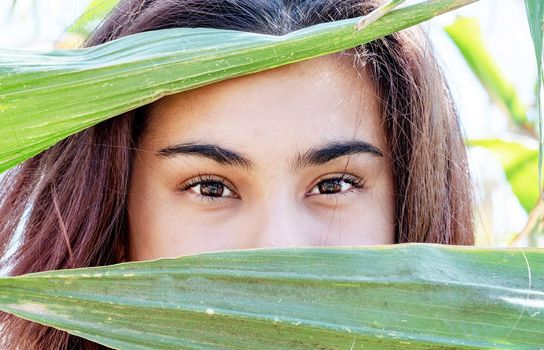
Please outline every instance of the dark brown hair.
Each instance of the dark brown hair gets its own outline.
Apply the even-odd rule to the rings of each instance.
[[[12,275],[48,270],[113,264],[120,261],[127,243],[127,195],[134,151],[145,120],[145,106],[111,119],[69,137],[47,150],[4,174],[0,186],[0,248],[3,256],[2,265]],[[472,194],[465,149],[456,113],[447,87],[424,34],[416,29],[409,29],[347,51],[353,54],[355,67],[366,70],[374,83],[380,103],[382,119],[393,164],[396,194],[396,242],[422,242],[472,245],[474,240],[472,222]],[[87,42],[87,47],[139,32],[176,27],[206,27],[246,31],[278,35],[319,23],[364,15],[377,6],[377,1],[369,0],[124,0],[119,4]],[[106,349],[104,347],[58,330],[33,323],[2,313],[1,349]]]

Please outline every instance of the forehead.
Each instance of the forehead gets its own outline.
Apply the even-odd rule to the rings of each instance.
[[[186,141],[197,141],[217,142],[248,150],[271,146],[278,151],[295,147],[304,148],[325,142],[357,138],[370,142],[384,149],[385,144],[381,128],[376,96],[371,82],[363,72],[356,70],[351,56],[334,54],[308,60],[241,77],[223,81],[192,90],[165,97],[151,105],[148,116],[148,124],[142,142],[154,144],[154,148]]]

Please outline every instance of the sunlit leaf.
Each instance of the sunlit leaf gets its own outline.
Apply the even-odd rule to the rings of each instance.
[[[527,13],[530,29],[534,44],[535,48],[535,52],[536,56],[539,66],[542,64],[543,50],[544,12],[544,3],[540,0],[525,0],[526,7]]]
[[[316,247],[227,251],[136,263],[127,263],[105,267],[48,272],[0,280],[0,308],[25,318],[66,330],[71,333],[117,349],[346,349],[539,349],[544,335],[544,252],[536,249],[488,249],[421,244],[369,247]]]
[[[470,140],[468,145],[483,147],[493,152],[500,160],[513,191],[520,203],[527,212],[531,211],[537,202],[539,194],[538,179],[538,149],[528,147],[518,142],[499,139],[481,139],[479,140]]]
[[[92,0],[91,2],[83,12],[83,14],[75,21],[73,25],[68,28],[67,33],[81,36],[83,39],[88,37],[90,34],[106,16],[119,2],[121,0]]]
[[[13,166],[46,149],[67,136],[126,111],[151,102],[165,95],[194,88],[230,78],[256,72],[353,47],[416,24],[474,1],[470,0],[429,0],[407,7],[394,10],[360,31],[355,28],[358,18],[319,24],[282,36],[275,36],[235,31],[199,28],[176,28],[141,33],[113,41],[93,48],[36,53],[0,49],[0,172]]]
[[[540,187],[542,183],[542,161],[544,153],[544,127],[541,95],[542,91],[543,73],[543,62],[544,60],[543,51],[544,11],[544,2],[541,0],[525,0],[528,20],[535,50],[535,55],[537,63],[538,80],[537,85],[537,103],[539,118],[539,146],[540,150],[538,166],[539,182]]]
[[[446,31],[460,51],[468,64],[495,102],[505,109],[505,110],[512,119],[514,123],[532,133],[535,131],[532,123],[527,120],[527,111],[525,106],[518,95],[514,86],[503,73],[493,57],[488,51],[480,29],[479,21],[474,18],[470,18],[458,17],[454,23],[445,27]]]
[[[356,28],[360,30],[366,27],[380,18],[405,2],[405,0],[388,0],[387,2],[377,8],[369,14],[365,16],[357,23]]]

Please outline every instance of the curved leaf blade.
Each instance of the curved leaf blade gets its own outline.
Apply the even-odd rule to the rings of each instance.
[[[187,90],[226,79],[252,73],[343,50],[368,42],[419,23],[440,14],[470,3],[477,0],[428,0],[421,3],[392,11],[362,30],[356,30],[357,18],[315,25],[280,37],[235,31],[197,28],[181,28],[142,33],[119,39],[93,48],[37,53],[0,49],[0,173],[46,149],[66,137],[104,120],[156,100],[165,95]]]
[[[80,36],[84,39],[88,37],[101,21],[113,10],[120,0],[92,0],[83,12],[83,13],[66,31],[67,33]]]
[[[544,34],[544,3],[539,0],[525,0],[526,9],[531,33],[533,40],[535,48],[535,53],[539,67],[542,63],[543,51],[544,44],[543,40]]]
[[[503,167],[507,179],[511,186],[514,193],[528,214],[535,206],[539,197],[538,176],[538,149],[528,147],[522,143],[500,139],[475,139],[468,142],[469,146],[486,148],[499,158]]]
[[[540,0],[525,0],[526,9],[530,30],[534,45],[538,76],[537,81],[537,91],[536,93],[537,107],[539,118],[539,151],[538,167],[539,181],[539,189],[542,193],[542,167],[544,152],[544,126],[542,106],[542,86],[544,78],[544,72],[543,68],[544,58],[544,43],[543,39],[544,35],[544,3]]]
[[[212,252],[172,259],[127,263],[103,267],[48,272],[0,279],[0,308],[25,318],[62,329],[102,344],[119,349],[434,349],[539,349],[544,338],[544,251],[535,249],[493,249],[425,244],[403,244],[371,247],[313,247]]]
[[[507,111],[513,122],[522,128],[525,128],[531,135],[535,132],[533,124],[527,118],[527,111],[525,106],[518,94],[514,86],[503,73],[493,57],[488,51],[483,38],[478,19],[472,18],[458,17],[455,22],[445,27],[446,32],[453,41],[465,59],[471,69],[496,103]]]

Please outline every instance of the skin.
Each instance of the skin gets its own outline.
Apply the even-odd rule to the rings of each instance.
[[[335,54],[309,60],[242,77],[232,79],[162,98],[150,106],[148,124],[142,135],[136,156],[129,192],[129,250],[127,260],[144,260],[222,250],[272,247],[373,245],[394,243],[394,197],[392,169],[383,128],[380,122],[378,102],[368,79],[355,70],[350,57]],[[342,155],[330,159],[325,155],[319,165],[308,162],[296,165],[298,161],[314,149],[358,141],[351,148],[353,152],[342,152],[350,147],[335,147]],[[228,164],[220,157],[238,153],[252,166],[234,160]],[[194,144],[210,144],[203,156]],[[222,153],[213,154],[214,146],[223,147]],[[223,179],[226,185],[217,182]]]

